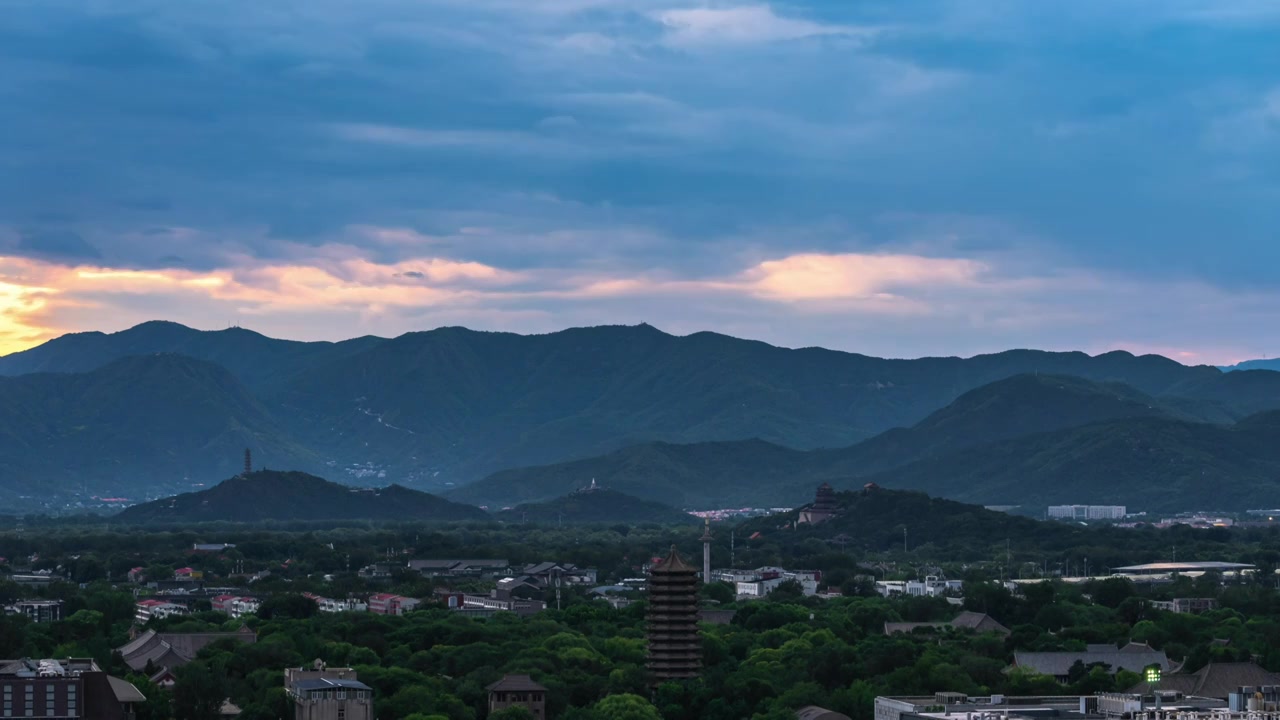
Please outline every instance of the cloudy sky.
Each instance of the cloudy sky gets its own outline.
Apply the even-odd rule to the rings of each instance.
[[[118,330],[155,317],[211,329],[237,324],[277,336],[327,339],[456,325],[531,333],[583,325],[648,322],[675,334],[707,329],[793,346],[820,345],[884,356],[965,355],[1014,347],[1158,352],[1186,362],[1226,362],[1276,353],[1280,297],[1280,4],[1269,0],[886,0],[770,3],[655,0],[0,0],[0,354],[70,330]]]

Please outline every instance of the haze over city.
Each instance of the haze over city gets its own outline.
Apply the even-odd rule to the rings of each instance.
[[[818,345],[882,356],[967,355],[1015,347],[1164,354],[1185,363],[1231,363],[1273,352],[1263,332],[1280,324],[1280,55],[1275,52],[1280,6],[1266,2],[1169,1],[760,3],[605,0],[406,0],[183,3],[136,0],[31,3],[0,2],[0,353],[18,351],[68,331],[118,330],[159,317],[210,330],[238,324],[281,338],[329,339],[455,326],[538,333],[579,325],[650,323],[675,334],[709,330],[791,346]]]

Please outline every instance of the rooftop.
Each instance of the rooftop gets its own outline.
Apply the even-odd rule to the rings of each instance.
[[[1069,674],[1072,666],[1078,661],[1086,666],[1096,663],[1102,663],[1108,666],[1113,673],[1122,669],[1140,673],[1148,666],[1158,664],[1166,671],[1170,670],[1171,664],[1165,652],[1156,650],[1144,645],[1131,643],[1124,648],[1110,648],[1106,650],[1098,647],[1082,652],[1014,652],[1014,665],[1027,668],[1041,674],[1055,676],[1065,676]]]
[[[525,692],[546,691],[545,687],[532,680],[529,675],[517,674],[506,675],[501,679],[487,686],[486,690],[491,692],[495,691],[514,692]]]
[[[292,686],[293,690],[300,691],[320,690],[329,689],[342,689],[371,690],[371,688],[358,680],[345,679],[317,678],[315,679],[306,679],[295,681]]]
[[[673,545],[668,556],[660,562],[651,568],[651,574],[675,574],[696,573],[697,569],[685,562],[679,554],[675,546]]]
[[[1207,561],[1203,562],[1197,561],[1195,562],[1162,562],[1113,568],[1114,572],[1125,573],[1150,573],[1218,571],[1223,572],[1256,569],[1254,564]]]

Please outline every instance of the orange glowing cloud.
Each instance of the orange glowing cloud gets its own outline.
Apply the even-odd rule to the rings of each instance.
[[[742,282],[752,293],[771,299],[787,301],[865,299],[886,299],[902,289],[974,284],[986,268],[983,264],[967,259],[935,258],[911,255],[831,254],[802,254],[760,263],[743,274]]]
[[[473,304],[494,289],[520,281],[522,275],[479,263],[427,258],[382,265],[361,259],[323,260],[317,265],[289,264],[200,272],[177,269],[140,270],[91,266],[68,267],[32,259],[0,257],[0,355],[23,349],[63,332],[89,328],[65,326],[66,314],[101,322],[122,295],[154,299],[154,317],[166,316],[174,304],[206,308],[210,315],[226,316],[343,311],[365,314],[395,307],[409,308]]]

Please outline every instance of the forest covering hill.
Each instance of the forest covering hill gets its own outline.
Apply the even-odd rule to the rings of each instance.
[[[910,428],[893,430],[845,449],[798,451],[759,441],[676,445],[659,443],[632,447],[599,457],[548,466],[503,471],[449,494],[462,501],[484,503],[491,497],[516,497],[526,501],[556,494],[584,477],[595,477],[624,492],[647,498],[663,498],[687,508],[796,505],[807,500],[820,482],[830,482],[838,488],[856,488],[868,481],[972,502],[1040,506],[1053,503],[1112,502],[1163,510],[1197,507],[1240,509],[1255,505],[1257,493],[1276,489],[1280,471],[1280,435],[1263,414],[1230,426],[1201,422],[1178,404],[1169,404],[1122,385],[1047,375],[1021,375],[974,390]],[[1219,489],[1232,478],[1240,478],[1231,488]]]
[[[544,502],[522,504],[496,512],[496,518],[511,523],[528,523],[544,525],[581,524],[608,524],[621,523],[631,525],[651,523],[666,525],[691,524],[701,522],[698,518],[662,503],[650,500],[643,500],[611,489],[596,488],[582,490]]]
[[[444,328],[387,339],[366,337],[336,343],[279,341],[241,328],[207,332],[155,321],[115,334],[85,333],[61,337],[31,350],[0,358],[0,431],[0,457],[9,471],[0,476],[0,498],[38,481],[48,488],[137,496],[217,481],[236,470],[243,447],[253,448],[259,466],[299,469],[355,484],[394,483],[434,492],[458,489],[458,498],[482,498],[463,486],[503,470],[586,460],[554,483],[542,469],[516,473],[534,486],[482,500],[503,505],[555,498],[588,481],[597,456],[611,458],[597,478],[632,495],[623,472],[651,476],[653,488],[672,487],[690,503],[725,498],[732,474],[747,470],[740,487],[758,497],[766,486],[781,500],[817,475],[862,476],[982,443],[1114,417],[1145,414],[1225,424],[1280,405],[1280,373],[1183,366],[1165,358],[1116,352],[1095,356],[1022,350],[966,358],[882,359],[815,348],[792,350],[711,333],[675,337],[649,326],[578,328],[540,336]],[[1002,394],[1010,414],[991,410],[983,423],[933,414],[972,390],[1021,375],[1075,376],[1110,388],[1115,402],[1099,415],[1084,402],[1044,405],[1033,382],[1025,399]],[[786,468],[805,450],[801,466]]]
[[[207,489],[132,506],[113,517],[113,521],[122,523],[229,522],[348,520],[440,521],[486,520],[489,516],[478,508],[453,502],[425,493],[395,485],[383,488],[356,488],[335,483],[302,472],[256,471],[246,475],[238,475]]]
[[[837,515],[820,524],[796,524],[800,510],[749,520],[736,530],[740,536],[749,538],[759,532],[759,541],[787,545],[801,544],[817,539],[844,549],[880,551],[917,548],[928,545],[936,553],[941,548],[986,548],[1018,537],[1020,545],[1033,543],[1040,548],[1065,548],[1087,544],[1095,531],[1072,524],[1040,521],[912,491],[881,489],[845,491],[836,493]]]

